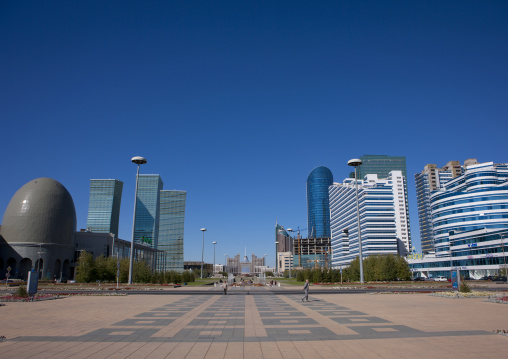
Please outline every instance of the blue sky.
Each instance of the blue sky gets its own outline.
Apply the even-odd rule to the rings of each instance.
[[[224,262],[224,254],[253,253],[261,256],[267,252],[269,265],[274,263],[274,227],[276,219],[284,226],[307,228],[305,179],[316,165],[328,166],[339,183],[349,174],[348,159],[367,154],[406,155],[409,178],[410,212],[413,242],[419,248],[419,235],[413,175],[429,162],[442,166],[448,161],[474,157],[481,161],[508,162],[506,135],[508,127],[508,1],[195,1],[191,2],[155,1],[70,1],[32,2],[4,1],[0,3],[0,113],[3,133],[0,145],[4,159],[0,187],[0,213],[4,212],[12,195],[25,183],[37,177],[51,177],[61,182],[74,198],[80,228],[86,227],[90,178],[116,178],[124,181],[119,237],[130,240],[136,167],[129,159],[139,154],[149,160],[140,173],[160,173],[166,189],[188,190],[185,230],[185,260],[201,259],[201,227],[206,227],[205,260],[213,261],[213,241],[217,241],[216,262]]]

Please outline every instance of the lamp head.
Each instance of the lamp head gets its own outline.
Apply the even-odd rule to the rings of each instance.
[[[211,243],[215,244],[214,245],[218,243],[215,241]]]
[[[348,165],[351,166],[356,167],[361,165],[362,164],[362,160],[360,159],[352,159],[348,161]]]
[[[208,230],[205,228],[201,228],[200,231],[204,232],[204,231]]]
[[[139,165],[144,164],[148,163],[147,162],[147,161],[144,157],[138,156],[136,156],[132,158],[131,161],[132,162]]]

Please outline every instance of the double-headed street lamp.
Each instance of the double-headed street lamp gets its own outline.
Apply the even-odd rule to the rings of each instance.
[[[201,270],[201,279],[203,279],[203,265],[204,261],[203,263],[204,257],[204,233],[206,230],[206,228],[202,228],[200,229],[203,233],[202,249],[202,253]]]
[[[213,242],[212,242],[214,246],[214,260],[213,269],[213,273],[215,276],[215,271],[216,273],[215,268],[215,245],[218,243],[215,241]]]
[[[361,236],[360,223],[359,203],[358,194],[358,186],[357,182],[358,172],[358,167],[362,164],[362,160],[360,159],[352,159],[348,161],[348,165],[354,167],[355,169],[355,176],[356,198],[357,211],[358,231],[359,254],[360,272],[360,283],[364,283],[363,265],[362,246]]]
[[[135,193],[134,211],[133,218],[132,238],[131,243],[130,260],[129,271],[128,284],[132,284],[133,271],[134,249],[135,227],[136,212],[137,204],[138,187],[139,179],[139,169],[141,164],[146,164],[147,160],[143,157],[139,156],[136,156],[131,159],[131,162],[137,164],[136,188]]]

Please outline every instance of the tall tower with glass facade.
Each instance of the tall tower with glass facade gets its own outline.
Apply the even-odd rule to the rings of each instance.
[[[136,215],[134,229],[134,237],[135,243],[142,243],[156,249],[158,248],[158,241],[160,209],[160,193],[163,188],[163,182],[159,174],[147,174],[145,175],[139,175],[137,200],[136,203]]]
[[[365,155],[360,157],[362,161],[362,165],[358,167],[358,179],[363,179],[366,174],[377,174],[379,178],[388,178],[391,171],[401,171],[403,176],[405,191],[405,203],[408,204],[408,190],[407,181],[406,156],[369,155]],[[409,204],[406,207],[406,214],[408,226],[408,236],[409,248],[411,248],[411,236],[409,216]],[[350,173],[350,178],[354,178],[354,172]]]
[[[122,192],[123,188],[123,182],[115,179],[90,179],[90,188],[89,205],[87,221],[87,230],[91,232],[104,233],[111,233],[118,237],[119,225],[119,218]]]
[[[183,254],[184,248],[183,244],[184,238],[184,224],[186,197],[187,191],[163,190],[160,193],[160,211],[158,243],[158,249],[164,251],[163,253],[158,255],[157,266],[157,271],[164,272],[172,270],[182,272],[184,268],[183,264],[184,260]]]
[[[330,223],[330,212],[328,187],[333,184],[333,176],[330,170],[326,167],[322,166],[318,166],[312,170],[307,179],[307,198],[308,220],[308,234],[309,238],[331,238]]]

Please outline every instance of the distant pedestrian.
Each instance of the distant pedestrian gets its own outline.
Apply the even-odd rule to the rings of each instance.
[[[222,286],[224,290],[224,295],[227,295],[228,283],[226,282],[224,282]]]
[[[304,291],[304,297],[301,298],[302,302],[304,301],[304,298],[308,303],[309,299],[308,301],[309,285],[309,280],[307,279],[305,284],[304,285],[303,289]]]

